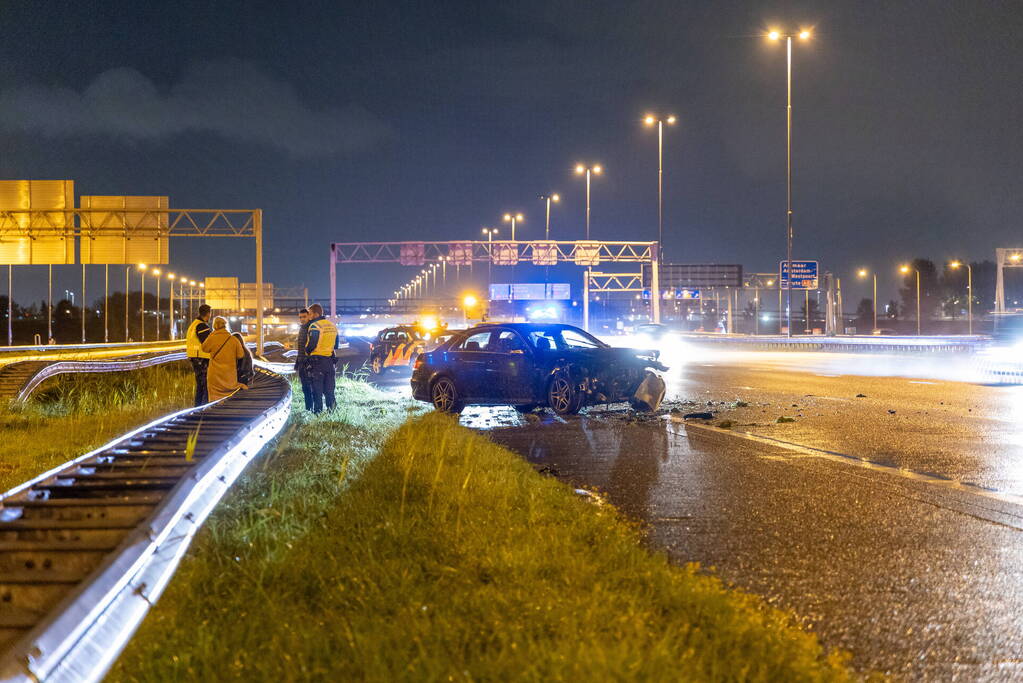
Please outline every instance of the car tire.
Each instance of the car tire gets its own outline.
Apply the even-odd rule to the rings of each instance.
[[[385,369],[383,364],[383,360],[378,356],[373,356],[370,361],[370,370],[372,374],[377,376],[382,375]]]
[[[430,397],[435,410],[442,412],[453,414],[460,414],[464,406],[460,399],[458,391],[452,378],[445,375],[435,379],[431,385]]]
[[[577,413],[581,407],[583,397],[567,372],[559,371],[548,381],[547,394],[547,404],[558,416],[571,415]]]

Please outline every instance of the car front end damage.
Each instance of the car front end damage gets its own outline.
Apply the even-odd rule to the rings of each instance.
[[[630,349],[614,349],[614,354],[603,354],[577,366],[578,389],[584,397],[583,405],[589,405],[627,401],[637,409],[656,410],[663,399],[665,388],[663,379],[653,371],[667,371],[667,367],[658,361],[659,351],[638,351]]]

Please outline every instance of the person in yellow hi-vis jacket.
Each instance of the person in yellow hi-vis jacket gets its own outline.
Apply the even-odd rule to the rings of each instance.
[[[202,405],[208,402],[207,385],[207,373],[210,355],[202,350],[202,346],[211,332],[208,322],[211,315],[211,307],[205,303],[198,307],[198,316],[190,323],[186,333],[186,353],[192,366],[195,377],[196,385],[194,400],[194,406]]]
[[[339,348],[339,337],[337,327],[323,316],[322,306],[314,304],[309,307],[311,319],[308,325],[306,344],[308,374],[312,386],[313,412],[320,413],[325,409],[329,411],[335,409],[335,349]]]

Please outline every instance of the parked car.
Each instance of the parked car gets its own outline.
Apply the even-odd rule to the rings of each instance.
[[[585,405],[608,402],[629,401],[638,407],[656,408],[664,394],[664,381],[649,369],[667,370],[657,359],[658,352],[611,347],[579,328],[565,324],[485,323],[459,333],[438,348],[421,354],[415,364],[411,381],[413,396],[418,400],[430,402],[440,411],[459,413],[466,404],[512,405],[524,413],[544,405],[560,415],[574,414]]]
[[[380,331],[372,342],[368,362],[371,372],[376,375],[382,374],[389,369],[410,368],[416,359],[424,350],[426,346],[426,340],[418,327],[413,325],[402,325],[384,329]]]

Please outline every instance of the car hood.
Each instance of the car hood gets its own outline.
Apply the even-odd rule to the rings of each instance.
[[[599,370],[603,366],[623,366],[637,368],[650,368],[661,371],[665,371],[669,368],[658,361],[660,351],[615,347],[610,348],[590,349],[575,349],[560,351],[558,355],[574,362],[581,363]]]

